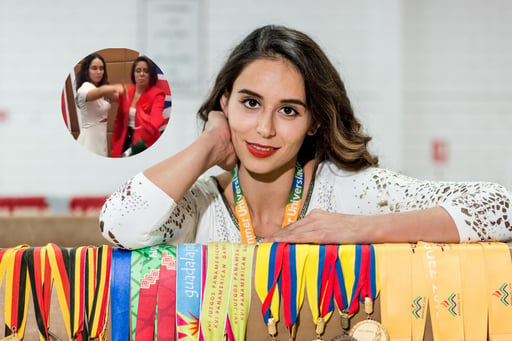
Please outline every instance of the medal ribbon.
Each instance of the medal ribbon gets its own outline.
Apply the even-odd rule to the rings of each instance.
[[[111,325],[111,333],[112,341],[124,341],[129,340],[130,330],[130,287],[131,265],[131,251],[115,248],[112,251],[111,282],[111,302],[110,300],[112,320]]]
[[[334,272],[333,287],[334,301],[340,312],[345,311],[348,307],[348,302],[346,286],[345,277],[340,257],[341,257],[340,247],[337,246],[328,252],[335,252]],[[331,309],[334,310],[334,307]]]
[[[377,262],[376,260],[375,249],[372,243],[368,245],[361,245],[361,264],[360,268],[362,273],[363,274],[359,273],[359,276],[363,278],[363,282],[360,290],[359,299],[360,302],[364,303],[366,297],[370,298],[373,303],[376,298],[379,291],[379,284],[377,274]]]
[[[487,329],[488,303],[487,276],[481,275],[486,273],[485,255],[481,243],[467,243],[453,246],[459,255],[461,270],[462,300],[462,314],[464,322],[464,331],[465,341],[487,340]]]
[[[368,284],[369,278],[368,280],[370,265],[370,245],[362,245],[356,244],[355,249],[354,279],[352,287],[351,296],[350,302],[348,306],[348,315],[351,316],[357,312],[359,305],[359,301],[364,301],[364,297],[368,294],[368,290],[365,290]]]
[[[85,266],[87,254],[87,247],[78,247],[69,249],[69,264],[68,273],[70,292],[69,300],[71,328],[70,329],[73,333],[72,339],[80,341],[85,340],[89,340],[85,326],[85,276]]]
[[[143,258],[141,271],[138,276],[140,281],[139,284],[140,290],[136,318],[135,337],[135,341],[142,340],[152,340],[155,335],[155,325],[157,325],[156,317],[157,301],[158,292],[162,250],[159,246],[153,246],[148,248],[132,251],[141,254]],[[132,271],[134,268],[132,264]]]
[[[305,270],[306,287],[308,302],[312,315],[314,324],[316,325],[320,316],[320,304],[321,290],[323,287],[321,280],[322,273],[326,271],[327,266],[325,264],[325,254],[320,249],[323,245],[303,244],[309,246],[309,254],[306,261]]]
[[[27,314],[28,303],[30,291],[30,287],[26,285],[27,277],[27,263],[24,261],[23,254],[27,248],[27,245],[21,245],[6,250],[2,258],[2,262],[5,266],[4,270],[6,274],[5,291],[5,298],[11,299],[5,299],[4,308],[5,335],[17,334],[21,340],[23,338],[25,329]]]
[[[60,306],[67,332],[70,340],[82,340],[87,339],[86,331],[84,328],[85,306],[84,301],[84,281],[85,273],[86,247],[81,247],[68,249],[59,247],[53,243],[49,243],[46,247],[52,274],[52,279],[56,288]]]
[[[237,218],[241,234],[242,242],[246,244],[256,244],[256,237],[254,231],[247,201],[242,191],[242,190],[238,173],[238,167],[236,164],[232,174],[232,185],[235,209],[235,213]],[[302,167],[297,161],[294,178],[290,191],[283,220],[282,227],[283,227],[297,220],[298,216],[299,216],[304,184],[304,172]]]
[[[70,294],[70,285],[67,272],[69,261],[68,249],[58,247],[56,244],[51,243],[46,245],[47,254],[49,259],[52,277],[57,293],[63,319],[68,337],[72,339],[71,329],[69,300]]]
[[[418,242],[418,249],[422,252],[423,258],[424,270],[426,274],[426,278],[429,288],[428,293],[433,335],[435,340],[464,340],[464,331],[463,318],[461,312],[461,286],[460,267],[458,253],[454,250],[450,244],[433,244],[425,242]]]
[[[225,331],[231,285],[232,262],[233,244],[225,242],[208,243],[208,271],[206,277],[204,296],[207,300],[202,307],[200,321],[205,340],[223,340]]]
[[[144,261],[144,257],[145,259],[142,249],[131,251],[131,265],[130,288],[130,303],[131,325],[130,323],[131,331],[131,340],[135,340],[137,320],[137,316],[139,301],[140,288],[141,277],[141,273],[143,269]]]
[[[412,255],[411,253],[412,278],[411,294],[412,320],[412,341],[423,341],[427,316],[427,311],[429,304],[429,285],[427,279],[427,274],[424,270],[423,261],[423,255],[417,244],[410,244]],[[398,323],[400,323],[399,318],[398,316]]]
[[[411,331],[413,315],[421,316],[415,305],[415,301],[424,306],[423,296],[420,296],[418,300],[412,295],[412,250],[410,244],[380,244],[376,246],[379,257],[380,277],[381,292],[380,299],[381,323],[385,325],[391,339],[398,341],[407,341],[411,340]],[[413,309],[411,313],[411,297]],[[422,262],[420,264],[420,271],[422,268]],[[416,257],[421,262],[421,257]],[[419,274],[423,277],[423,271]],[[426,314],[422,310],[423,317]],[[420,339],[423,340],[423,332]],[[421,282],[421,277],[417,279]]]
[[[177,336],[178,340],[191,341],[195,341],[199,339],[199,329],[200,327],[199,320],[201,309],[202,291],[202,287],[204,279],[203,274],[203,265],[204,249],[202,244],[178,244],[177,249],[176,298]]]
[[[265,324],[268,325],[269,320],[271,317],[276,324],[279,320],[279,313],[280,299],[279,292],[275,290],[281,273],[283,260],[283,255],[285,244],[281,243],[263,243],[258,246],[255,273],[255,288],[258,296],[262,303],[262,313]]]
[[[160,276],[158,294],[158,310],[157,315],[158,319],[157,328],[157,339],[160,341],[175,341],[176,323],[176,246],[163,245],[159,247],[162,249],[160,272]]]
[[[509,246],[504,243],[492,242],[494,243],[481,243],[485,256],[487,272],[487,296],[489,312],[488,316],[489,330],[489,340],[494,341],[503,341],[512,339],[512,316],[511,291],[512,269]]]
[[[305,284],[304,273],[304,268],[308,254],[308,249],[295,244],[285,244],[283,256],[283,260],[281,278],[281,284],[280,289],[283,302],[283,306],[284,320],[285,324],[288,328],[292,328],[295,324],[304,299]]]
[[[233,244],[232,270],[232,283],[229,308],[228,313],[228,332],[229,340],[244,340],[249,313],[251,298],[252,269],[255,245],[241,244]]]
[[[48,257],[46,255],[46,247],[36,247],[27,249],[24,254],[25,261],[28,265],[28,272],[31,285],[33,302],[36,320],[39,332],[39,339],[42,341],[49,340],[49,334],[48,329],[51,293],[52,285],[51,271]]]
[[[111,247],[104,245],[99,247],[89,247],[87,252],[88,256],[86,289],[85,296],[87,300],[87,323],[90,339],[97,339],[100,341],[106,341],[105,333],[108,313],[108,308],[110,296],[112,249]]]

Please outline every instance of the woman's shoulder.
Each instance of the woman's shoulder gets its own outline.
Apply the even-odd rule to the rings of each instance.
[[[145,93],[147,96],[151,96],[153,97],[159,95],[164,95],[165,97],[165,93],[164,90],[159,87],[160,86],[155,85],[150,87],[145,91]]]
[[[387,177],[391,176],[393,177],[399,175],[396,172],[389,170],[377,167],[370,167],[355,171],[348,170],[341,168],[334,163],[330,161],[321,161],[318,166],[316,173],[316,177],[320,178],[346,180],[354,180],[360,178],[372,178]]]
[[[93,83],[86,81],[78,88],[77,92],[88,91],[92,89],[95,89],[96,87]]]

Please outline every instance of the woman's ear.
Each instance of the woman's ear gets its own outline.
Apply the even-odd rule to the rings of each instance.
[[[226,114],[227,103],[229,99],[229,93],[226,91],[224,91],[224,92],[220,99],[220,104],[223,112]]]
[[[315,135],[317,131],[320,126],[318,123],[313,123],[309,130],[307,132],[308,135],[311,136]]]

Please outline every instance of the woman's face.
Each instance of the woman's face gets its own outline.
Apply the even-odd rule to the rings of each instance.
[[[89,67],[89,78],[92,83],[96,85],[98,85],[101,81],[103,77],[104,73],[104,64],[101,59],[97,58],[96,58],[94,59],[93,59]]]
[[[235,81],[230,95],[226,94],[221,98],[221,105],[228,118],[234,148],[242,167],[256,174],[269,174],[276,171],[280,172],[294,167],[298,152],[307,133],[313,133],[311,115],[306,105],[306,97],[303,78],[294,65],[284,58],[272,59],[259,59],[247,65]]]
[[[134,72],[134,77],[136,85],[145,88],[149,85],[149,69],[148,64],[144,61],[140,61],[135,65]]]

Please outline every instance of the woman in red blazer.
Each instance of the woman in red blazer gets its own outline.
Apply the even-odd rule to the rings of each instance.
[[[163,128],[168,121],[163,115],[163,111],[165,98],[165,94],[163,90],[156,86],[158,80],[157,69],[153,62],[148,58],[144,56],[140,56],[134,62],[132,66],[131,75],[132,85],[127,85],[125,94],[120,96],[117,114],[114,124],[114,128],[112,136],[112,146],[111,157],[116,157],[133,155],[142,151],[151,146],[160,136]]]

